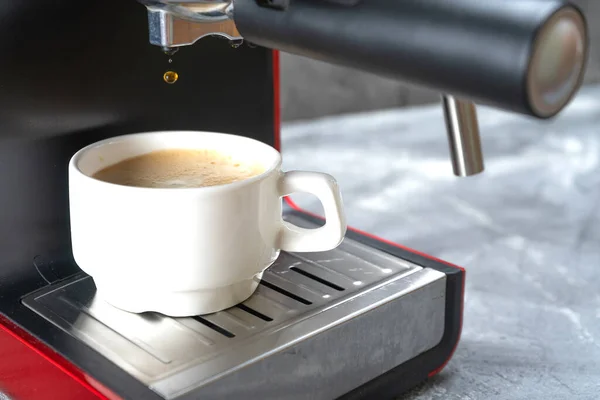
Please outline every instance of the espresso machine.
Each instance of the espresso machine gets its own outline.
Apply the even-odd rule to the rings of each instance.
[[[67,162],[78,149],[98,140],[128,133],[161,130],[202,130],[249,136],[279,148],[279,50],[354,68],[432,88],[441,93],[453,170],[460,177],[484,171],[475,102],[542,119],[552,118],[567,105],[581,85],[587,60],[588,38],[585,19],[578,7],[561,0],[234,0],[26,0],[1,3],[0,46],[0,255],[0,398],[18,399],[349,399],[394,398],[444,369],[460,339],[465,275],[464,269],[352,228],[339,248],[323,253],[283,254],[268,271],[255,295],[236,307],[218,313],[190,318],[171,318],[154,313],[128,314],[96,299],[94,281],[82,272],[72,258],[69,232]],[[310,229],[324,223],[321,217],[302,210],[286,199],[286,219]]]

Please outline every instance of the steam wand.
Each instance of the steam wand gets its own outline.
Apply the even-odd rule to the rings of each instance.
[[[456,99],[454,96],[444,95],[442,101],[449,143],[451,160],[454,174],[461,177],[470,176],[483,172],[484,166],[476,108],[473,103]]]

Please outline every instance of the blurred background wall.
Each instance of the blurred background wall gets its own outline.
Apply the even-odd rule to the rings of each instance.
[[[394,81],[320,62],[282,53],[281,58],[283,120],[288,121],[317,118],[324,116],[431,103],[439,101],[439,94]],[[600,0],[572,0],[584,9],[590,24],[590,32],[592,43],[600,43],[600,24],[594,22],[600,21]],[[592,45],[586,83],[600,82],[600,46]]]

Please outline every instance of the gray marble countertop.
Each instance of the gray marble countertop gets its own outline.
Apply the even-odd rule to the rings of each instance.
[[[352,115],[286,125],[283,130],[282,144],[285,169],[307,169],[328,172],[337,178],[342,188],[349,224],[465,267],[468,271],[462,339],[452,360],[441,374],[407,395],[406,399],[600,399],[600,86],[586,87],[564,113],[555,120],[542,122],[481,107],[479,113],[487,172],[474,177],[454,178],[451,170],[441,108],[433,106]],[[320,212],[320,207],[312,197],[293,196],[296,201],[308,209]]]

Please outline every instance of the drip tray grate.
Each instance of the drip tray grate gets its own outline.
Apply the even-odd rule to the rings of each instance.
[[[402,347],[390,362],[390,369],[403,357],[410,358],[436,345],[442,337],[445,297],[445,275],[437,271],[423,268],[346,238],[338,249],[329,252],[298,254],[282,253],[274,265],[265,272],[262,282],[254,295],[242,304],[221,312],[189,318],[170,318],[156,313],[132,314],[116,309],[95,296],[95,285],[89,276],[82,274],[43,289],[25,298],[23,302],[29,308],[94,349],[165,398],[176,398],[199,388],[210,388],[211,393],[221,396],[230,394],[233,386],[212,384],[226,376],[242,372],[275,354],[286,355],[300,344],[319,338],[353,318],[390,304],[395,300],[415,294],[410,302],[418,304],[397,308],[398,314],[388,313],[377,318],[412,318],[404,324],[411,332],[411,344],[395,344]],[[368,343],[362,330],[381,326],[375,335],[399,335],[401,321],[375,322],[363,319],[363,327],[352,330],[358,337],[353,338],[346,333],[335,363],[344,363],[344,357],[355,357],[346,347],[362,351],[366,350]],[[270,373],[285,373],[285,369],[274,362]],[[363,372],[352,384],[360,384],[370,373]],[[264,365],[248,375],[266,372]],[[320,391],[316,398],[335,393]],[[326,346],[334,352],[335,341]],[[380,360],[377,368],[385,368],[385,362]],[[293,369],[302,365],[301,361],[289,367]],[[391,337],[386,345],[394,349]],[[304,361],[315,363],[310,357],[304,357]],[[240,386],[239,376],[232,379]],[[417,310],[419,316],[409,316]],[[352,345],[352,339],[361,342]]]

